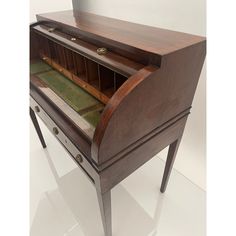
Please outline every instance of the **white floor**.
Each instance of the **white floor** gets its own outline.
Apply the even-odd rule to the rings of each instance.
[[[30,204],[31,236],[102,236],[103,232],[99,209],[97,201],[95,189],[82,172],[75,164],[53,136],[49,132],[45,126],[40,122],[41,127],[47,144],[47,149],[42,148],[32,124],[30,126],[31,143],[30,158],[30,174],[31,178],[30,187],[31,200]],[[160,157],[156,156],[124,181],[112,190],[113,236],[205,236],[206,224],[205,200],[206,196],[205,191],[194,184],[174,169],[167,190],[165,194],[160,194],[159,190],[165,162]]]

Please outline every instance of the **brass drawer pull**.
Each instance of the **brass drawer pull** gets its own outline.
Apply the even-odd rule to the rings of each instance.
[[[59,133],[58,129],[55,127],[53,129],[53,133],[56,135],[60,134]]]
[[[49,27],[48,32],[52,33],[51,32],[55,31],[56,28],[50,28]]]
[[[98,54],[101,55],[105,55],[107,53],[107,49],[103,47],[102,48],[98,48],[97,51]]]
[[[83,161],[83,158],[81,154],[78,154],[75,158],[78,163],[79,161],[80,165]]]
[[[40,112],[40,108],[37,106],[35,106],[35,110],[38,114]]]

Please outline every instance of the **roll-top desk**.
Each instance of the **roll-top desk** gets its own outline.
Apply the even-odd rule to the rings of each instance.
[[[163,149],[169,145],[169,150],[160,192],[165,192],[170,174],[183,133],[205,57],[206,40],[202,37],[117,20],[75,10],[37,15],[37,22],[30,26],[30,115],[43,147],[46,147],[35,113],[41,118],[48,128],[65,148],[87,177],[96,187],[104,229],[106,236],[112,236],[111,217],[111,189]]]

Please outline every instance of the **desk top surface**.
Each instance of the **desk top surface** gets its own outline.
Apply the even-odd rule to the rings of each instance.
[[[183,48],[196,44],[200,42],[205,41],[205,37],[202,37],[184,33],[164,29],[138,24],[129,22],[106,17],[84,12],[73,10],[41,14],[37,16],[39,20],[47,20],[57,22],[70,27],[76,28],[79,30],[105,38],[111,40],[152,53],[160,55],[165,55]]]

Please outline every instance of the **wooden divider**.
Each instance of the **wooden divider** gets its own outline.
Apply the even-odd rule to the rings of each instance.
[[[67,77],[72,80],[77,84],[82,87],[94,96],[104,103],[107,103],[112,96],[116,91],[128,78],[96,62],[91,59],[85,57],[47,38],[37,34],[39,47],[39,57],[45,61],[57,70],[62,73]]]

